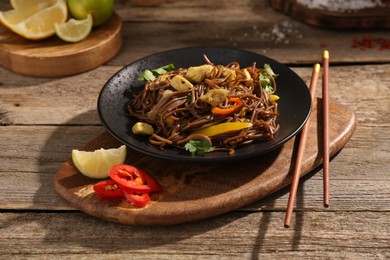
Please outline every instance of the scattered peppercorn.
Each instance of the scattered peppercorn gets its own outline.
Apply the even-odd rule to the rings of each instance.
[[[369,49],[378,48],[379,50],[390,49],[390,40],[384,38],[380,38],[368,36],[363,36],[365,37],[353,37],[352,40],[352,47],[355,48],[360,48],[358,49],[365,51],[363,50]]]

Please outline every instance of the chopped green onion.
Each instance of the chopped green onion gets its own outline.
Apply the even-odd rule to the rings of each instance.
[[[139,81],[147,80],[148,81],[154,81],[158,76],[166,73],[174,69],[176,67],[172,64],[169,64],[152,70],[145,70],[138,78]]]
[[[279,75],[277,74],[275,74],[269,64],[264,64],[264,69],[268,72],[260,72],[259,76],[259,80],[260,84],[263,88],[266,93],[271,93],[274,91],[273,86],[273,82],[271,77],[275,78]]]

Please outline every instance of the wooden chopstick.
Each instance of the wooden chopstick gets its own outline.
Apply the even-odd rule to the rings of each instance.
[[[306,144],[308,128],[310,117],[304,126],[300,134],[300,138],[299,143],[294,170],[293,177],[289,197],[284,225],[287,229],[290,225],[293,209],[300,176],[302,161],[303,156]],[[311,78],[310,89],[311,98],[313,102],[314,102],[317,83],[318,79],[318,75],[320,70],[320,65],[318,63],[314,65],[312,74]]]
[[[322,89],[323,114],[323,186],[324,206],[329,208],[329,186],[330,188],[329,179],[330,179],[329,174],[329,53],[326,49],[323,52],[322,67],[323,65]]]

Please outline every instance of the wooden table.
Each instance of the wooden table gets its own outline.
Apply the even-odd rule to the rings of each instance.
[[[352,38],[369,36],[389,39],[389,30],[327,30],[306,25],[272,9],[267,1],[218,1],[200,0],[196,1],[170,0],[156,7],[140,7],[123,0],[115,5],[117,12],[123,20],[123,47],[119,54],[105,65],[78,75],[55,78],[41,78],[18,75],[0,67],[0,202],[0,258],[18,257],[23,258],[67,257],[72,258],[116,258],[123,257],[150,259],[194,258],[198,259],[221,258],[252,259],[299,258],[311,259],[316,258],[381,259],[390,258],[390,154],[389,150],[390,50],[352,48]],[[92,217],[69,206],[55,191],[53,181],[56,171],[70,155],[70,151],[81,146],[104,130],[99,120],[96,108],[97,97],[104,83],[123,66],[146,55],[165,50],[196,45],[226,46],[248,50],[266,55],[288,65],[308,83],[313,63],[320,61],[323,48],[327,48],[331,53],[330,86],[331,99],[351,108],[357,114],[358,126],[351,140],[331,161],[331,207],[322,207],[322,168],[315,169],[301,180],[291,228],[283,228],[289,188],[285,188],[262,200],[217,217],[173,226],[144,227],[121,225]]]

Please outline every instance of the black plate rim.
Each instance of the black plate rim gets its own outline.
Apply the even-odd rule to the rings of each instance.
[[[312,109],[312,102],[309,90],[303,80],[293,71],[285,65],[267,56],[256,53],[251,51],[228,47],[204,46],[190,46],[192,47],[187,47],[171,49],[151,54],[133,61],[120,69],[109,78],[100,91],[97,102],[97,108],[99,117],[104,127],[116,140],[130,148],[142,154],[161,159],[175,161],[200,163],[237,161],[252,158],[275,150],[279,148],[300,132],[308,120]],[[128,69],[129,67],[142,61],[156,56],[160,56],[180,51],[185,51],[204,50],[202,49],[215,50],[220,50],[239,52],[248,54],[259,57],[262,57],[272,61],[282,67],[284,67],[293,75],[301,80],[305,88],[302,88],[302,94],[306,96],[305,98],[307,103],[307,110],[303,120],[297,127],[282,139],[277,142],[266,141],[270,143],[266,149],[250,154],[242,154],[229,156],[227,152],[222,152],[226,155],[218,157],[193,156],[189,153],[185,153],[185,155],[181,155],[173,156],[169,155],[155,147],[155,151],[146,151],[138,146],[132,144],[125,140],[114,130],[110,126],[104,116],[103,113],[104,108],[101,104],[105,92],[116,77]],[[216,154],[214,152],[209,154]],[[247,146],[253,145],[252,143]]]

